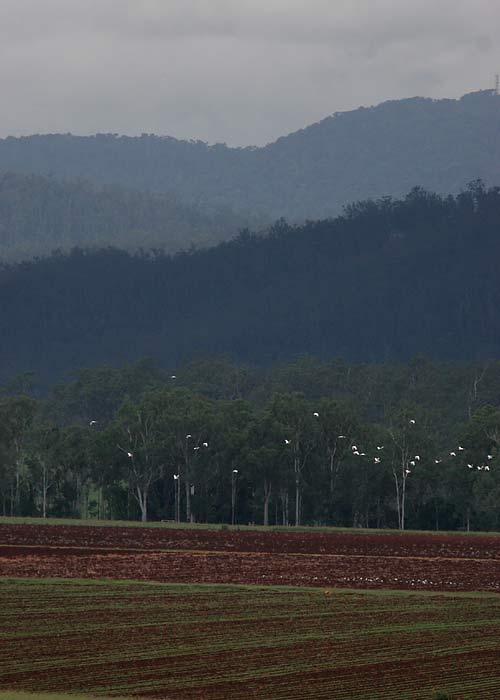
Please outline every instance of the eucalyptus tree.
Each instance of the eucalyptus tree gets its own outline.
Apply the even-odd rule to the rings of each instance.
[[[167,445],[169,437],[169,406],[168,395],[163,391],[149,393],[139,402],[135,404],[129,401],[125,402],[119,411],[117,423],[119,441],[117,445],[131,485],[133,494],[138,504],[143,522],[147,521],[148,515],[148,500],[152,484],[159,480],[166,465],[167,459]]]
[[[271,399],[267,407],[268,412],[275,420],[279,427],[283,441],[288,448],[289,461],[292,471],[295,494],[295,518],[294,522],[296,526],[301,525],[301,507],[304,470],[313,451],[318,441],[318,428],[314,409],[301,393],[294,392],[286,394],[275,394]]]
[[[388,434],[392,450],[391,469],[394,481],[399,529],[404,530],[406,522],[407,483],[409,477],[418,466],[421,461],[421,454],[427,443],[428,428],[422,411],[415,406],[404,405],[391,418]]]
[[[27,445],[30,433],[38,408],[37,400],[24,395],[3,398],[0,402],[0,439],[3,443],[5,479],[9,493],[11,515],[19,514],[22,478],[26,475],[27,464],[26,460],[27,454]]]
[[[211,449],[211,428],[214,412],[213,402],[203,397],[195,395],[188,391],[181,389],[176,389],[171,391],[158,392],[158,398],[165,402],[166,410],[164,417],[168,426],[168,444],[166,444],[166,453],[168,461],[174,472],[179,475],[179,480],[184,483],[185,505],[185,520],[192,523],[195,519],[195,513],[192,508],[193,498],[196,492],[195,475],[199,476],[196,469],[205,463],[206,457]]]
[[[336,484],[340,470],[348,458],[352,457],[352,445],[360,439],[360,423],[353,406],[345,402],[323,397],[316,405],[317,409],[317,424],[319,431],[319,444],[322,455],[321,460],[323,471],[327,479],[327,504],[328,518],[332,519],[336,490]]]
[[[227,493],[231,486],[231,501],[239,501],[239,484],[250,484],[253,478],[253,473],[247,459],[250,438],[255,420],[255,409],[250,403],[242,399],[218,401],[213,404],[213,413],[210,430],[210,448],[201,452],[202,463],[207,467],[204,471],[204,507],[208,517],[208,509],[216,503],[219,513],[226,514],[229,501]]]
[[[61,465],[59,457],[60,437],[60,429],[52,423],[40,422],[31,430],[28,445],[28,462],[30,474],[30,479],[34,487],[42,517],[47,518],[49,507],[49,498],[51,494],[61,487]]]

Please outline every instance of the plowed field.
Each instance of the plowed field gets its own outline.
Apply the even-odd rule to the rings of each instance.
[[[500,591],[500,538],[476,536],[308,533],[298,532],[226,531],[195,529],[12,525],[2,524],[0,528],[0,576],[20,577],[109,578],[185,583],[231,583],[330,587],[402,589],[440,591]]]
[[[193,586],[65,580],[56,581],[0,579],[0,688],[87,693],[99,695],[135,695],[173,700],[431,700],[435,689],[447,690],[459,699],[496,700],[500,697],[500,595],[331,591],[269,588]]]

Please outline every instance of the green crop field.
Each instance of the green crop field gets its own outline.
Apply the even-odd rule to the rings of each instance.
[[[141,695],[172,700],[281,699],[309,698],[335,700],[429,700],[439,688],[459,698],[497,700],[500,695],[500,597],[496,595],[350,591],[222,586],[163,585],[105,581],[0,579],[0,690],[87,694],[99,696]]]

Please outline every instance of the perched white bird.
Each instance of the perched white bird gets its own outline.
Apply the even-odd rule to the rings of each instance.
[[[129,452],[127,452],[127,456],[130,458],[134,457],[133,456],[133,453]]]
[[[411,466],[415,466],[416,462],[415,464],[415,461],[412,460],[411,462],[410,460],[410,464]]]
[[[467,464],[467,465],[469,469],[473,469],[473,465],[471,464]]]
[[[366,456],[366,453],[362,452],[361,454],[360,452],[360,456]]]
[[[176,379],[176,375],[171,375],[170,379],[171,378],[172,379]]]
[[[354,445],[350,448],[354,451],[356,451],[358,449],[356,445]]]
[[[493,459],[493,455],[489,455],[488,453],[487,458],[488,460],[492,460]]]
[[[197,446],[193,448],[195,452],[196,451],[200,449],[200,448],[201,447]]]
[[[174,474],[173,476],[174,480],[179,480],[180,476],[179,474]]]
[[[464,447],[460,446],[458,446],[458,450],[460,451],[464,451]]]
[[[384,449],[384,446],[377,446],[376,450],[377,449],[379,451]]]
[[[484,470],[489,471],[490,471],[490,467],[487,465],[485,465],[484,468]]]
[[[360,454],[358,450],[355,450],[354,449],[353,454],[359,456]]]
[[[187,434],[186,437],[186,439],[188,439],[192,438],[192,435],[191,434]]]
[[[482,466],[478,466],[477,469],[478,470],[480,471],[483,470],[484,467]]]
[[[89,423],[90,426],[97,425],[98,423],[98,421],[96,420],[91,420]]]
[[[315,417],[319,417],[319,413],[318,412],[314,412],[313,415]]]
[[[456,456],[456,452],[453,451],[449,453],[450,455],[450,456],[454,457]]]
[[[421,461],[419,460],[421,459],[419,455],[415,455],[414,459],[417,461]]]
[[[442,460],[438,459],[433,460],[435,461],[435,464],[438,464],[442,462],[440,461]]]
[[[287,446],[288,445],[291,443],[291,440],[287,439],[285,439],[284,442]]]
[[[407,474],[408,476],[411,472],[411,470],[407,469],[405,471],[406,476]]]
[[[377,457],[375,457],[374,460],[375,463],[377,464],[381,462],[381,459]]]
[[[413,419],[410,419],[409,422],[410,424],[414,424],[417,422]]]
[[[346,436],[344,435],[338,435],[338,439],[346,439]]]
[[[237,474],[238,472],[238,470],[237,469],[233,469],[232,472],[233,474]]]
[[[202,443],[203,447],[208,447],[208,442],[204,442]]]

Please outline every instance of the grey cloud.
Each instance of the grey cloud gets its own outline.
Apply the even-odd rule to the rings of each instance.
[[[435,97],[450,96],[493,85],[493,75],[500,66],[500,50],[495,28],[500,25],[500,5],[490,0],[420,0],[243,0],[43,0],[2,0],[0,7],[0,85],[4,103],[0,135],[53,131],[140,133],[144,131],[239,144],[262,143],[324,117],[331,112],[417,94]]]

